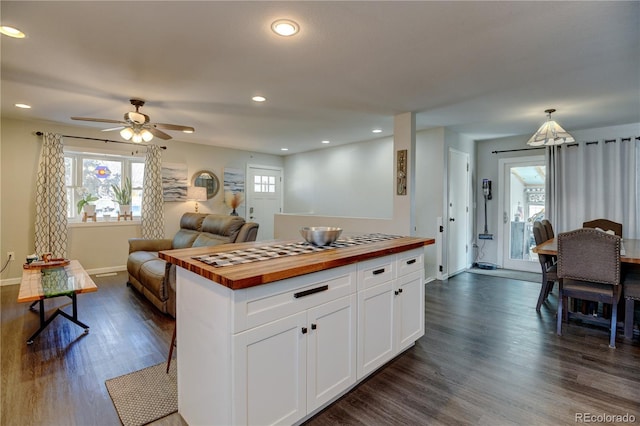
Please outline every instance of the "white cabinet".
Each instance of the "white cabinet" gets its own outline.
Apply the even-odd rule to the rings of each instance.
[[[339,397],[361,380],[408,347],[424,333],[423,249],[417,249],[239,290],[231,290],[183,268],[177,268],[178,397],[179,412],[188,424],[226,425],[291,424],[302,421]]]
[[[351,387],[356,381],[356,295],[353,294],[309,310],[307,316],[308,325],[307,346],[307,409],[309,413],[329,402],[334,398]]]
[[[290,424],[306,415],[306,391],[307,347],[305,337],[300,330],[307,325],[306,311],[245,331],[233,337],[234,381],[235,385],[233,403],[234,411],[234,424]]]
[[[234,392],[234,424],[291,424],[302,418],[308,413],[328,402],[354,384],[356,379],[355,364],[355,295],[351,295],[234,335],[234,382],[238,384]]]
[[[418,249],[392,256],[374,259],[358,264],[358,336],[357,371],[359,380],[376,370],[403,350],[409,347],[424,334],[424,278],[423,249]]]

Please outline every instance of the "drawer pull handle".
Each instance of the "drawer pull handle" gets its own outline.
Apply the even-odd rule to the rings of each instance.
[[[416,261],[416,259],[412,259],[410,260],[409,260],[405,263],[408,265],[414,264]]]
[[[328,290],[328,285],[324,285],[319,287],[295,293],[294,294],[294,298],[299,298],[307,296],[316,293]]]
[[[306,334],[307,332],[307,327],[302,327],[301,332],[302,330],[302,334]]]
[[[313,323],[311,325],[311,329],[314,330],[318,329],[317,328],[317,324]]]
[[[378,269],[373,271],[373,275],[377,275],[385,272],[385,270],[383,267],[382,269]]]

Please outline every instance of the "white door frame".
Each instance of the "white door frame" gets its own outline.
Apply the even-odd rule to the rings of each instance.
[[[505,158],[499,160],[498,187],[498,204],[499,208],[498,211],[500,215],[498,222],[499,225],[497,231],[498,240],[497,243],[498,250],[497,257],[498,266],[504,269],[504,254],[505,244],[508,244],[508,234],[505,230],[505,213],[506,215],[506,221],[510,223],[510,219],[506,204],[507,195],[507,191],[510,187],[509,182],[506,182],[506,166],[510,167],[522,165],[527,165],[533,162],[540,162],[545,163],[545,159],[544,155],[529,155],[529,156]],[[539,272],[540,267],[537,262],[532,262],[530,272]]]

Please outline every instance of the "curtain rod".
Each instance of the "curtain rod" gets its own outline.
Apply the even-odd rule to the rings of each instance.
[[[547,147],[541,146],[542,147],[528,148],[516,149],[508,150],[504,150],[492,151],[493,154],[522,151],[544,149]],[[632,138],[620,138],[622,142],[629,142]],[[598,141],[593,141],[591,142],[585,142],[586,145],[598,144]],[[568,147],[578,146],[578,143],[566,144],[567,148]],[[616,142],[616,139],[603,140],[606,143]],[[640,136],[635,138],[635,140],[640,140]]]
[[[71,138],[90,140],[99,141],[107,143],[114,143],[127,144],[137,146],[147,147],[150,146],[149,144],[137,143],[123,141],[119,141],[106,139],[93,138],[89,137],[85,137],[69,135],[61,135],[62,137]],[[44,133],[40,131],[36,131],[36,136],[43,136]],[[168,148],[165,146],[158,146],[162,149],[166,150]]]
[[[545,147],[537,147],[533,148],[526,148],[516,149],[506,150],[492,151],[493,154],[509,152],[526,151],[532,150],[536,150],[545,149]]]

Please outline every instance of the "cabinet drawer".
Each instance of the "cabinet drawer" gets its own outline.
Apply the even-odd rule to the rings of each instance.
[[[358,263],[357,267],[358,281],[358,290],[366,289],[394,279],[396,276],[396,267],[395,256],[392,255],[369,260]]]
[[[424,271],[424,249],[422,248],[412,250],[400,253],[397,256],[397,277],[403,276],[417,271]]]
[[[356,265],[349,265],[277,282],[235,291],[234,296],[234,334],[302,311],[356,292]]]

